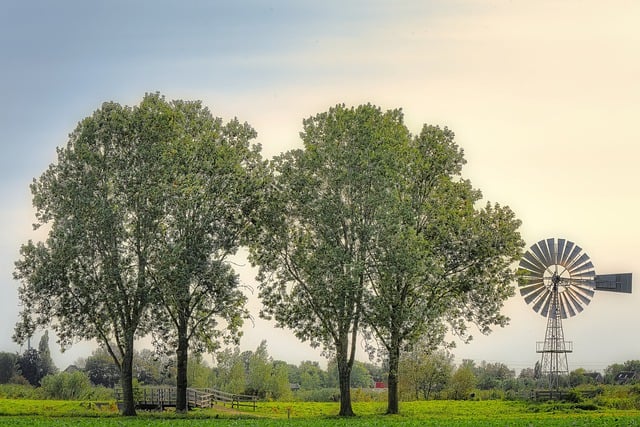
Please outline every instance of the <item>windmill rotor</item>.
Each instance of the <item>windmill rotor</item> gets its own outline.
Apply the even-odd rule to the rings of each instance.
[[[557,294],[557,308],[562,319],[574,316],[583,311],[593,298],[596,286],[596,276],[594,267],[587,254],[583,252],[582,248],[569,240],[551,238],[536,242],[523,256],[519,265],[519,290],[526,303],[531,305],[532,309],[544,317],[548,317],[550,309],[554,303],[554,294]]]

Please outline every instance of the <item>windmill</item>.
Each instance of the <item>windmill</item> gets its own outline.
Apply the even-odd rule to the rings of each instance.
[[[532,245],[519,262],[519,290],[525,301],[536,312],[547,318],[547,323],[544,342],[536,342],[536,352],[542,354],[541,362],[542,374],[548,375],[549,389],[558,389],[560,376],[568,373],[567,353],[573,352],[572,341],[565,341],[562,325],[562,320],[582,312],[589,303],[597,290],[625,293],[631,293],[631,273],[620,274],[596,275],[594,267],[587,254],[576,243],[563,239],[548,238]]]

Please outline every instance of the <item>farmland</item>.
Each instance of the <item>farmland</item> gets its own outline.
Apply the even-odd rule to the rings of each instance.
[[[380,402],[358,402],[353,404],[358,417],[341,419],[334,416],[338,410],[337,403],[289,402],[262,402],[257,410],[233,411],[226,407],[192,411],[186,416],[178,416],[171,412],[140,412],[136,418],[124,418],[119,415],[114,405],[85,402],[22,400],[0,399],[0,425],[37,427],[44,426],[194,426],[256,426],[267,427],[281,425],[311,427],[348,425],[353,426],[506,426],[640,426],[640,410],[628,410],[605,409],[591,405],[564,403],[533,403],[510,401],[441,401],[406,402],[401,405],[402,414],[395,416],[384,415],[385,405]]]

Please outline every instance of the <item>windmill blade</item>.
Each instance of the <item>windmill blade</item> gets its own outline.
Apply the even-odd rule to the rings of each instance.
[[[565,291],[566,297],[572,304],[578,313],[582,312],[584,308],[588,304],[590,300],[581,295],[571,291]]]
[[[574,310],[574,314],[572,315],[575,315],[583,311],[584,307],[584,304],[575,297],[575,296],[568,292],[564,292],[564,296],[568,302],[568,304],[572,306]]]
[[[541,296],[550,291],[543,285],[535,288],[530,291],[523,294],[521,288],[520,290],[520,294],[525,297],[524,300],[527,304],[530,304]]]
[[[551,265],[552,265],[551,261],[547,250],[545,254],[545,251],[541,248],[544,246],[546,250],[546,244],[544,240],[542,240],[539,242],[531,246],[531,249],[536,256],[541,262],[545,267],[545,268]]]
[[[574,263],[575,259],[578,258],[582,250],[578,245],[574,245],[574,246],[571,252],[568,256],[563,265],[568,269],[570,265]]]
[[[578,290],[577,288],[567,288],[564,293],[566,293],[571,296],[574,300],[578,301],[582,304],[586,306],[590,303],[592,298],[590,296],[586,295]]]
[[[595,294],[594,290],[591,289],[593,288],[587,288],[579,286],[572,286],[572,287],[566,290],[580,296],[590,301],[594,296]]]
[[[524,297],[526,303],[529,304],[539,296],[545,291],[547,290],[543,283],[539,283],[541,284],[533,285],[528,287],[520,288],[520,294]]]
[[[533,308],[534,311],[539,312],[542,316],[546,317],[551,300],[551,295],[552,293],[547,290],[534,304],[532,308]]]
[[[561,259],[559,263],[561,265],[566,265],[567,260],[572,251],[575,244],[571,241],[567,241],[563,251]]]
[[[580,266],[575,267],[570,273],[573,277],[573,274],[578,274],[584,272],[591,272],[595,276],[594,266],[593,265],[591,261],[588,261],[588,262]]]
[[[557,264],[557,252],[556,247],[555,238],[548,238],[550,239],[546,239],[546,244],[549,252],[550,258],[549,257],[550,261],[554,264]]]
[[[565,248],[566,240],[564,239],[558,239],[557,245],[556,258],[556,264],[562,264],[562,258]]]
[[[588,255],[586,253],[582,253],[582,255],[575,259],[567,267],[568,272],[572,275],[574,270],[579,268],[583,265],[590,262]]]
[[[543,274],[545,270],[544,266],[538,263],[533,263],[527,259],[523,257],[520,261],[519,266],[519,268],[521,268],[536,274],[542,277]]]
[[[546,265],[540,260],[531,252],[527,251],[523,256],[521,260],[521,264],[524,268],[525,265],[531,267],[530,271],[534,272],[542,277],[546,269]]]
[[[566,295],[566,292],[564,292],[560,294],[561,299],[561,303],[562,309],[565,314],[564,318],[576,316],[576,312],[573,307],[569,299],[568,295]]]

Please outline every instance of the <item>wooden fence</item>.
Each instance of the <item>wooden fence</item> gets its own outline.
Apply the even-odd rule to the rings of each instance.
[[[240,408],[240,406],[252,407],[255,411],[257,404],[257,396],[228,393],[218,390],[209,388],[203,389],[187,388],[187,405],[189,409],[196,408],[209,408],[216,404],[230,404],[232,408]],[[146,409],[162,409],[166,407],[175,407],[177,398],[177,388],[164,386],[148,386],[134,388],[134,400],[137,408]],[[119,387],[114,389],[115,399],[120,405],[123,400],[123,389]]]

